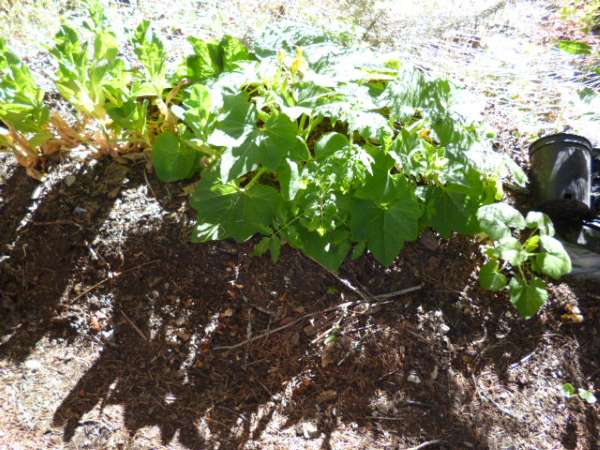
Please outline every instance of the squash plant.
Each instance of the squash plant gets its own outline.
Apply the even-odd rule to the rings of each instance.
[[[568,258],[559,242],[552,239],[547,219],[534,214],[526,220],[496,202],[503,200],[502,180],[509,176],[523,185],[525,176],[511,159],[483,151],[476,125],[466,123],[456,111],[452,87],[448,80],[434,79],[392,57],[347,44],[347,37],[296,27],[269,31],[251,49],[229,35],[216,42],[190,37],[193,52],[171,71],[164,46],[147,21],[131,33],[131,45],[140,65],[131,68],[121,55],[117,41],[98,2],[92,2],[84,34],[67,25],[61,27],[51,52],[58,62],[57,89],[78,113],[75,124],[51,112],[27,68],[1,43],[0,48],[0,119],[10,132],[4,143],[12,147],[22,164],[33,169],[48,140],[72,145],[84,143],[118,156],[133,151],[147,151],[160,181],[171,182],[201,176],[189,200],[198,217],[192,238],[196,243],[231,238],[241,242],[261,234],[255,254],[269,253],[276,263],[284,243],[297,249],[334,271],[349,257],[356,258],[368,251],[383,265],[391,265],[406,243],[415,240],[425,229],[433,229],[448,239],[455,233],[474,235],[483,231],[494,241],[485,252],[490,261],[482,269],[482,286],[495,291],[509,285],[513,302],[519,312],[528,318],[538,310],[547,296],[538,273],[556,278],[568,272]],[[531,224],[536,234],[522,242],[508,235]],[[514,275],[510,283],[501,270]]]

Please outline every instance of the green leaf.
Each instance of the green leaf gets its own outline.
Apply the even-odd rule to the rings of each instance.
[[[482,267],[480,272],[479,279],[481,287],[482,287],[493,292],[497,292],[501,290],[507,286],[508,282],[507,278],[504,274],[500,272],[499,265],[497,261],[489,261]]]
[[[530,211],[527,215],[525,220],[528,228],[533,229],[538,229],[540,234],[541,235],[554,236],[555,230],[552,221],[549,216],[543,213],[535,211]]]
[[[265,166],[272,171],[277,171],[287,159],[299,162],[308,160],[310,156],[306,143],[297,135],[298,131],[296,123],[291,121],[286,115],[280,114],[269,117],[261,131],[260,148],[260,162]]]
[[[45,131],[45,126],[49,119],[50,112],[44,104],[44,92],[35,81],[29,68],[13,53],[9,50],[4,40],[0,38],[0,120],[21,132],[39,133]]]
[[[437,188],[431,189],[427,201],[428,214],[433,228],[441,234],[444,238],[449,238],[453,232],[457,232],[468,235],[476,233],[479,229],[476,213],[480,203],[478,200],[463,192],[451,190],[452,186],[444,188]]]
[[[219,115],[218,120],[215,126],[215,130],[209,138],[209,144],[216,146],[230,147],[241,144],[248,135],[254,131],[256,127],[257,113],[256,108],[253,104],[249,102],[246,94],[242,92],[234,95],[225,95],[223,98],[223,112]]]
[[[185,96],[183,103],[184,110],[182,118],[196,136],[205,140],[208,135],[209,122],[212,118],[212,101],[210,91],[206,86],[199,84],[194,84],[184,92]]]
[[[302,245],[301,251],[331,271],[337,271],[346,258],[351,248],[351,244],[348,238],[349,233],[345,230],[337,230],[322,236],[316,232],[311,232],[301,227],[298,230]]]
[[[513,277],[510,282],[510,298],[512,303],[520,314],[525,318],[528,319],[535,315],[546,302],[548,298],[548,294],[545,283],[540,278],[533,278],[528,283],[519,277]]]
[[[191,241],[194,243],[203,243],[216,240],[225,239],[226,237],[222,229],[218,224],[203,223],[199,223],[194,226],[192,234]]]
[[[205,41],[194,37],[189,37],[188,40],[192,46],[194,53],[186,59],[186,76],[193,82],[203,82],[220,74],[222,70],[222,52],[218,43]]]
[[[592,47],[588,44],[583,42],[568,40],[559,40],[559,47],[561,50],[574,55],[589,55],[592,51]]]
[[[239,40],[231,36],[227,35],[222,38],[220,45],[222,54],[223,70],[227,72],[235,70],[238,62],[252,59],[249,52],[245,45]]]
[[[238,146],[227,148],[221,157],[219,168],[220,168],[221,179],[226,182],[229,182],[247,174],[257,169],[261,158],[261,148],[260,150],[261,134],[257,131],[253,131],[251,134],[247,135],[245,140]]]
[[[539,235],[534,235],[526,240],[524,244],[523,243],[523,248],[529,253],[533,252],[539,247],[541,240]]]
[[[596,398],[593,393],[587,390],[580,388],[578,390],[578,394],[580,398],[587,402],[588,404],[592,404],[596,403]]]
[[[349,114],[348,121],[348,126],[349,132],[356,132],[367,141],[379,142],[386,136],[391,136],[393,133],[385,117],[378,113],[372,112],[357,111]]]
[[[407,183],[397,185],[397,200],[389,204],[380,205],[370,200],[355,199],[352,203],[351,210],[351,227],[353,238],[358,241],[366,241],[368,248],[382,265],[389,266],[398,255],[405,242],[414,240],[418,237],[419,221],[423,211],[415,195],[415,188]]]
[[[534,266],[533,266],[536,271],[557,280],[563,276],[571,272],[572,267],[570,258],[568,254],[565,250],[560,241],[550,236],[540,236],[543,251],[536,256]]]
[[[249,189],[241,189],[234,183],[221,183],[215,180],[214,176],[208,176],[201,181],[191,197],[191,205],[198,213],[198,223],[205,223],[218,225],[222,231],[219,235],[221,239],[230,237],[240,241],[245,241],[257,233],[270,234],[270,227],[281,202],[281,197],[276,190],[268,186],[256,184]]]
[[[290,201],[294,200],[299,190],[305,187],[302,181],[299,168],[297,163],[287,158],[279,173],[279,178],[281,190],[283,195],[286,200]]]
[[[511,228],[521,230],[526,227],[526,223],[521,213],[511,206],[505,203],[495,203],[497,204],[485,205],[478,209],[477,216],[481,230],[494,240],[499,240],[512,234]]]
[[[183,143],[176,134],[170,132],[166,132],[158,136],[153,146],[152,155],[152,161],[159,179],[164,182],[170,182],[182,180],[192,177],[198,169],[198,155],[195,150]]]
[[[281,253],[281,249],[282,245],[281,241],[278,236],[274,234],[271,238],[270,242],[270,246],[269,248],[271,255],[271,259],[273,263],[277,263],[280,257]]]
[[[144,20],[139,24],[134,33],[132,39],[135,54],[144,67],[146,78],[151,83],[154,95],[161,96],[164,89],[170,85],[167,81],[167,64],[168,58],[162,42],[153,32],[149,20]]]
[[[263,237],[259,242],[254,248],[251,254],[253,256],[261,256],[265,254],[269,251],[271,244],[271,237]]]
[[[562,385],[562,388],[563,394],[566,398],[570,398],[576,395],[576,390],[574,386],[570,383],[566,383]]]
[[[496,247],[500,258],[510,263],[514,267],[520,266],[529,258],[529,254],[523,247],[520,241],[512,236],[508,236],[501,239],[497,242]]]
[[[353,260],[355,260],[361,257],[365,252],[367,248],[367,242],[365,241],[359,241],[354,247],[352,251],[351,258]]]
[[[315,157],[317,160],[327,158],[327,157],[349,145],[348,137],[340,133],[334,132],[324,134],[316,143],[315,146]]]

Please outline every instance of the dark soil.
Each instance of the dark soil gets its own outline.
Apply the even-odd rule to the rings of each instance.
[[[552,299],[537,319],[520,320],[505,297],[480,291],[476,282],[480,258],[476,244],[458,237],[447,242],[430,233],[405,249],[392,268],[383,268],[368,256],[344,266],[338,279],[294,250],[286,249],[275,266],[268,257],[250,257],[254,242],[197,245],[189,242],[191,219],[180,184],[160,184],[144,173],[144,164],[124,166],[107,159],[91,165],[72,158],[53,165],[43,185],[30,179],[5,156],[0,161],[0,395],[9,400],[0,406],[0,448],[169,448],[338,448],[405,448],[432,441],[428,448],[543,448],[600,449],[598,406],[562,397],[561,385],[568,382],[589,389],[600,385],[599,287],[568,281],[552,288]],[[421,285],[422,289],[373,305],[333,306],[360,299],[346,283],[375,295]],[[579,325],[563,323],[559,317],[567,304],[578,305],[586,319]],[[233,349],[222,349],[270,331],[270,335]]]

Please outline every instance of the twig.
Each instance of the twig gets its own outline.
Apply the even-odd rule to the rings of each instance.
[[[374,302],[367,300],[363,301],[359,301],[347,302],[329,307],[322,310],[306,314],[286,324],[269,331],[263,333],[246,340],[230,346],[217,346],[212,349],[216,351],[223,350],[232,350],[243,346],[247,344],[266,337],[288,328],[306,319],[339,309],[347,308],[367,303],[368,304],[379,303],[375,300]],[[422,288],[422,285],[417,286],[405,289],[405,293],[413,292]]]
[[[241,292],[241,297],[246,304],[251,307],[267,315],[269,315],[274,317],[278,314],[277,313],[268,309],[255,304],[251,303],[246,296],[242,293]]]
[[[119,277],[125,274],[138,269],[145,266],[159,262],[160,260],[156,260],[150,261],[133,267],[125,270],[113,276],[106,278],[92,286],[71,300],[71,302],[75,302],[97,288],[109,281]]]
[[[65,220],[57,220],[55,221],[34,222],[30,222],[35,226],[39,226],[60,225],[73,225],[80,229],[84,228],[79,224],[73,221]]]
[[[152,193],[154,197],[154,198],[158,199],[158,197],[152,186],[149,181],[147,174],[147,173],[145,166],[143,171],[144,175],[144,178],[146,183],[148,187]]]
[[[378,300],[383,300],[392,298],[400,296],[419,290],[423,288],[423,284],[404,289],[382,294],[374,295],[374,298]]]
[[[476,392],[480,398],[486,400],[491,403],[503,413],[514,419],[519,420],[520,420],[520,418],[516,416],[511,412],[502,406],[500,405],[492,399],[488,397],[482,392],[481,392],[477,383],[477,381],[474,375],[472,377]]]
[[[307,257],[317,264],[324,270],[332,276],[339,282],[347,288],[361,297],[365,302],[369,302],[374,299],[369,295],[353,285],[350,281],[339,276],[338,274],[324,266],[318,261],[311,257]]]
[[[432,440],[424,442],[421,444],[417,446],[408,448],[401,450],[419,450],[435,445],[439,445],[447,443],[445,442],[447,441],[436,439],[438,440]]]
[[[144,341],[148,342],[148,339],[138,326],[128,317],[124,311],[121,311],[121,313],[126,320],[132,327],[142,338]]]

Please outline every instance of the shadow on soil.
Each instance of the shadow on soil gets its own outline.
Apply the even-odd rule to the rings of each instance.
[[[76,274],[86,270],[86,261],[89,256],[89,246],[111,210],[116,196],[111,199],[107,194],[108,190],[119,187],[110,185],[119,171],[110,163],[87,165],[85,170],[74,167],[68,169],[73,179],[69,186],[61,179],[51,175],[43,185],[36,181],[29,179],[21,169],[16,169],[3,186],[2,193],[9,200],[2,210],[2,221],[0,231],[1,242],[0,283],[2,287],[0,307],[4,318],[0,324],[0,358],[8,358],[17,362],[24,361],[40,338],[46,335],[66,336],[65,321],[78,320],[62,316],[61,300],[64,295],[74,297],[69,284]]]
[[[277,434],[269,422],[277,411],[287,417],[283,428],[293,428],[305,435],[302,424],[309,421],[316,425],[322,448],[331,448],[331,433],[342,424],[404,446],[434,438],[444,441],[437,448],[488,448],[487,425],[461,413],[461,406],[476,397],[471,380],[484,358],[493,362],[499,374],[535,350],[545,328],[539,323],[519,322],[506,329],[501,320],[482,320],[484,314],[505,314],[506,304],[491,297],[480,298],[482,312],[466,314],[469,303],[461,291],[467,284],[477,262],[464,242],[443,243],[441,248],[426,250],[419,244],[409,245],[394,268],[384,271],[368,258],[345,265],[345,277],[375,293],[388,292],[425,282],[424,289],[362,314],[350,314],[345,320],[344,335],[328,337],[320,334],[340,318],[341,310],[320,314],[268,337],[233,350],[215,351],[214,346],[232,345],[303,316],[353,298],[333,277],[294,251],[286,249],[279,264],[273,265],[268,258],[250,257],[251,244],[190,245],[180,216],[168,215],[155,226],[139,227],[116,246],[106,246],[101,258],[92,261],[92,241],[119,233],[119,224],[100,230],[115,202],[106,195],[112,189],[96,185],[110,167],[104,164],[77,175],[75,184],[66,189],[59,181],[33,213],[32,222],[19,232],[0,277],[4,296],[14,303],[10,318],[0,329],[0,357],[22,362],[43,335],[63,335],[74,325],[60,315],[74,297],[72,282],[92,286],[106,279],[108,269],[121,273],[89,294],[100,296],[113,315],[95,331],[97,338],[106,333],[104,349],[54,413],[54,425],[63,428],[65,441],[72,441],[86,413],[98,406],[122,405],[126,430],[132,436],[146,426],[159,427],[164,445],[177,441],[189,449],[238,448],[267,432]],[[580,341],[579,356],[592,358],[599,344]],[[586,430],[579,436],[597,436],[597,419],[591,416]],[[468,351],[471,342],[483,339],[483,354]],[[439,316],[452,326],[450,333],[440,332]],[[78,206],[91,214],[80,220],[72,215]],[[73,224],[34,225],[72,219]],[[94,315],[94,307],[83,306],[87,317]],[[24,182],[16,174],[6,184]],[[139,176],[128,187],[143,183]],[[2,230],[2,238],[16,232]],[[154,186],[159,195],[167,188]]]

